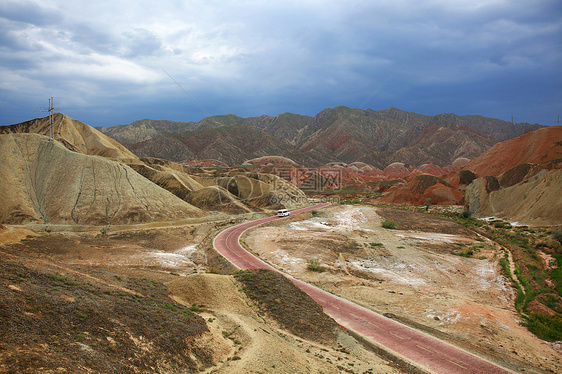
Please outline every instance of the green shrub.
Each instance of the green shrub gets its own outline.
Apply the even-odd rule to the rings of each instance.
[[[310,259],[308,262],[307,268],[312,271],[320,272],[324,272],[326,269],[326,267],[320,265],[320,261],[317,259]]]
[[[501,258],[499,261],[500,266],[502,267],[507,277],[512,278],[511,276],[511,272],[509,262],[506,258]]]
[[[472,257],[474,254],[474,250],[471,248],[467,248],[459,253],[460,256],[465,257]]]
[[[396,226],[394,221],[383,221],[382,223],[382,227],[386,229],[396,229]]]
[[[533,313],[527,319],[526,325],[528,329],[540,338],[552,342],[562,340],[562,317],[558,315],[551,316]]]

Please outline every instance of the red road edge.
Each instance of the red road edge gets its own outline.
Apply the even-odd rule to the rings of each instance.
[[[217,235],[213,242],[213,247],[229,261],[242,270],[253,269],[269,269],[283,274],[321,306],[327,314],[345,328],[351,330],[378,345],[418,367],[429,372],[447,374],[467,373],[480,374],[504,374],[513,372],[443,341],[378,314],[370,310],[334,295],[282,272],[263,261],[247,251],[240,245],[239,238],[246,230],[264,223],[283,218],[273,216],[244,223],[228,228]],[[323,203],[293,211],[292,215],[332,205],[328,203]]]

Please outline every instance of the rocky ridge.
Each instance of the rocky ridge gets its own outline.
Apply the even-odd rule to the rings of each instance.
[[[122,143],[139,156],[163,158],[178,161],[214,158],[232,165],[251,158],[274,155],[287,157],[307,167],[314,167],[337,161],[348,163],[361,161],[382,169],[395,161],[414,166],[429,162],[444,167],[460,157],[474,158],[498,142],[515,137],[540,127],[539,125],[515,124],[497,119],[474,116],[460,116],[452,114],[429,116],[404,111],[394,108],[378,111],[338,107],[324,110],[314,117],[285,113],[279,115],[244,118],[233,115],[215,116],[206,118],[199,122],[174,122],[143,120],[131,124],[112,127],[99,127],[100,131]]]

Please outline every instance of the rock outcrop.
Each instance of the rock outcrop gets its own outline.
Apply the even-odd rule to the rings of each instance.
[[[86,224],[97,225],[120,224],[173,220],[183,218],[203,216],[205,213],[143,177],[126,165],[102,157],[92,156],[71,151],[58,142],[40,134],[0,134],[0,154],[3,161],[0,165],[0,222],[14,224],[33,222],[60,224]]]
[[[500,188],[499,180],[494,177],[479,178],[468,186],[465,195],[465,207],[473,215],[477,217],[497,217],[522,224],[533,225],[562,225],[562,200],[559,195],[562,190],[562,169],[548,170],[544,169],[535,175],[527,177],[522,181],[504,188]]]
[[[263,209],[276,209],[284,207],[289,209],[293,209],[306,203],[306,195],[297,187],[283,179],[275,175],[256,173],[224,173],[226,174],[208,175],[193,175],[193,178],[206,187],[216,186],[230,194],[225,196],[223,191],[220,195],[221,199],[227,198],[227,203],[230,196],[233,196],[245,205],[254,211],[260,211]],[[215,194],[218,192],[212,191],[207,191]],[[193,203],[196,204],[194,200],[190,199]]]
[[[277,176],[262,173],[234,172],[222,173],[218,172],[212,173],[195,168],[191,168],[175,162],[151,158],[145,158],[141,160],[128,163],[129,166],[149,180],[191,204],[207,211],[221,211],[234,214],[260,211],[285,207],[291,209],[297,206],[301,206],[306,199],[305,194],[297,187]]]
[[[556,126],[538,130],[498,144],[488,151],[464,165],[460,173],[465,173],[469,171],[480,177],[472,181],[465,190],[465,208],[473,215],[477,217],[497,217],[526,224],[545,225],[554,225],[562,223],[562,199],[560,199],[562,168],[562,127]]]

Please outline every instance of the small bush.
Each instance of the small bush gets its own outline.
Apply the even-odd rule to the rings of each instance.
[[[396,226],[394,221],[383,221],[382,223],[382,227],[386,229],[396,229]]]
[[[312,271],[320,272],[324,272],[326,269],[325,267],[320,265],[320,261],[317,259],[310,259],[308,262],[307,268]]]
[[[77,317],[82,321],[86,320],[88,317],[88,315],[84,313],[77,313]]]
[[[498,222],[494,222],[493,225],[496,228],[511,229],[512,227],[512,225],[508,222],[504,222],[500,221]]]
[[[474,255],[474,251],[471,247],[460,252],[459,255],[463,257],[472,257]]]
[[[470,218],[471,214],[469,211],[464,211],[460,214],[461,218],[467,219]]]

